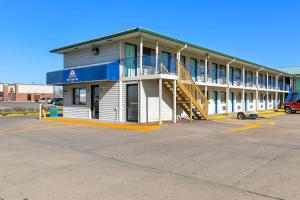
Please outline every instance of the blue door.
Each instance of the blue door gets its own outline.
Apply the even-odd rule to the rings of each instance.
[[[166,52],[162,52],[161,55],[161,62],[166,69],[170,72],[171,71],[170,66],[170,53]]]
[[[197,65],[197,60],[193,58],[191,58],[190,61],[190,74],[193,80],[196,81],[197,81],[196,78],[197,71],[196,73]]]
[[[125,44],[125,76],[136,76],[137,74],[137,50],[136,46],[131,44]]]
[[[244,110],[247,111],[248,104],[247,106],[247,104],[248,100],[247,102],[248,98],[248,94],[246,92],[244,97],[245,99],[244,98],[244,103],[245,107]]]
[[[230,84],[233,85],[234,83],[234,68],[232,67],[231,66],[229,71],[230,73],[229,77],[230,81]]]
[[[214,113],[218,113],[218,92],[217,91],[213,91],[213,95],[214,107]]]
[[[217,64],[213,63],[212,66],[212,83],[217,83]]]
[[[235,106],[234,102],[234,98],[235,100],[234,96],[234,92],[232,92],[230,93],[231,103],[231,111],[234,112],[234,104]]]
[[[244,81],[244,85],[247,86],[247,81],[248,83],[247,78],[248,80],[248,74],[246,70],[245,72],[245,77],[243,77]]]

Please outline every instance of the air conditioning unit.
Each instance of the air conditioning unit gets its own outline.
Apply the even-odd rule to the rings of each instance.
[[[99,48],[98,47],[94,47],[93,49],[92,47],[92,54],[95,55],[99,55]]]

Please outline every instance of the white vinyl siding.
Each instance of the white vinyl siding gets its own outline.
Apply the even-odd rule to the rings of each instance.
[[[100,86],[100,92],[99,111],[99,120],[106,121],[117,121],[118,119],[118,114],[117,112],[119,104],[119,90],[118,92],[119,85],[118,87],[118,82],[102,82],[98,85]]]
[[[99,48],[99,54],[97,55],[93,55],[91,46],[90,48],[85,48],[72,51],[64,53],[64,68],[67,68],[81,66],[94,64],[106,62],[118,60],[119,58],[119,43],[115,42],[116,43],[111,43],[106,45],[98,46]]]
[[[141,93],[141,98],[142,102],[141,107],[142,107],[141,118],[142,122],[154,122],[159,121],[159,87],[158,80],[146,80],[148,81],[143,81],[143,89]],[[164,86],[163,85],[162,112],[162,120],[172,120],[172,97]]]
[[[74,118],[89,119],[90,117],[90,85],[88,84],[78,84],[74,85],[65,85],[63,88],[64,93],[63,94],[63,117],[70,118]],[[87,104],[85,105],[73,105],[73,88],[87,88]]]

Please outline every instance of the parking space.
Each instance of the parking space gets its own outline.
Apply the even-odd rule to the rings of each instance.
[[[237,120],[232,118],[214,119],[207,121],[196,121],[165,125],[160,129],[153,131],[133,131],[50,121],[37,120],[32,117],[0,117],[0,199],[87,199],[217,199],[227,200],[258,199],[300,199],[300,151],[300,128],[296,125],[300,118],[300,114],[272,116],[255,120]]]

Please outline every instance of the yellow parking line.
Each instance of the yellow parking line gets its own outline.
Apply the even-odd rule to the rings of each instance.
[[[45,118],[41,118],[44,120],[48,120],[62,122],[79,124],[95,126],[100,126],[109,128],[124,129],[133,130],[144,131],[148,131],[160,129],[162,127],[159,125],[148,125],[130,124],[112,123],[107,123],[94,121],[86,120],[75,119],[61,118],[51,118],[47,117]]]

